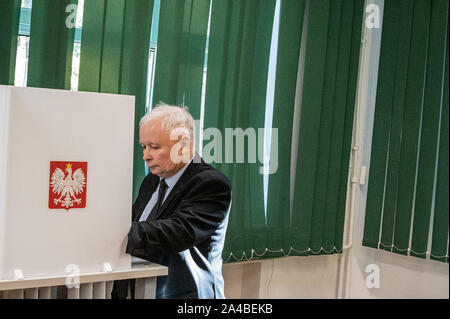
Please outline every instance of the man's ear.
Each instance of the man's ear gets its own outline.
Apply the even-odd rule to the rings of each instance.
[[[186,154],[188,151],[189,153],[190,139],[187,135],[183,135],[181,139],[181,146],[182,154]]]

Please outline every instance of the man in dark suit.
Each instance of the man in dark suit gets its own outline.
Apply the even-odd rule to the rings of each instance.
[[[132,211],[132,224],[128,237],[126,252],[134,256],[169,267],[167,276],[157,278],[156,298],[224,298],[224,286],[222,274],[222,254],[231,200],[231,186],[227,178],[223,174],[204,162],[198,155],[194,156],[194,122],[191,115],[185,109],[174,106],[159,105],[141,119],[140,126],[140,142],[143,148],[143,157],[150,171],[143,181]],[[126,297],[125,286],[127,292],[128,282],[115,282],[112,294],[113,298]]]

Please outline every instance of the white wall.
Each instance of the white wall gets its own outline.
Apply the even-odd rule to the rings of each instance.
[[[273,299],[282,298],[287,299],[334,298],[336,293],[337,265],[338,255],[330,256],[289,257],[273,259],[268,259],[251,263],[233,263],[224,265],[225,294],[227,298],[256,298]]]
[[[338,270],[340,255],[326,256],[290,257],[266,260],[252,264],[243,263],[224,264],[225,294],[227,298],[300,299],[331,299],[336,298],[338,290]],[[360,246],[352,249],[350,258],[351,266],[347,298],[353,299],[370,298],[381,298],[385,299],[402,298],[412,298],[416,299],[431,298],[449,298],[449,265],[440,262],[419,260],[418,258],[408,257]],[[380,271],[380,288],[366,288],[366,280],[369,275],[365,270],[368,264],[378,264]],[[257,269],[256,264],[260,265],[260,271],[245,270],[249,268]]]
[[[316,298],[350,298],[354,299],[365,298],[449,298],[449,264],[402,255],[362,246],[362,241],[367,190],[368,169],[362,184],[356,183],[353,199],[350,184],[348,188],[346,222],[344,241],[353,245],[341,255],[297,257],[290,257],[242,263],[224,264],[225,295],[229,298],[297,298],[301,299]],[[352,144],[358,146],[358,151],[352,154],[349,180],[353,177],[360,181],[361,166],[370,167],[370,155],[380,46],[381,40],[381,29],[365,29],[362,41],[357,102],[355,110],[355,124]],[[366,279],[371,279],[374,273],[365,271],[368,265],[375,265],[379,270],[379,287],[367,288]],[[382,15],[384,0],[370,0],[366,2],[378,5]]]
[[[349,286],[348,298],[412,298],[416,299],[433,298],[449,298],[449,265],[445,263],[404,256],[380,250],[364,247],[358,247],[353,249],[351,260],[351,276]],[[365,282],[368,275],[365,271],[368,264],[375,264],[379,266],[380,272],[380,287],[370,289],[366,287]]]

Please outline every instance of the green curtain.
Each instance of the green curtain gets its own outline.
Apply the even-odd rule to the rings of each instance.
[[[434,217],[432,241],[431,253],[430,258],[438,261],[449,262],[448,257],[448,241],[446,246],[445,236],[448,237],[449,225],[449,153],[449,82],[449,60],[448,56],[449,44],[449,39],[447,34],[446,46],[445,74],[443,92],[443,101],[441,117],[441,125],[440,129],[439,146],[438,174],[436,184],[436,201],[434,213]]]
[[[210,0],[171,0],[169,1],[161,1],[161,6],[159,18],[159,27],[155,71],[155,80],[153,92],[153,106],[161,102],[172,105],[187,106],[191,114],[195,120],[200,120],[202,85],[207,31],[210,6]],[[199,142],[199,127],[196,127],[197,146]]]
[[[301,38],[305,46],[303,81],[298,143],[298,151],[294,181],[294,196],[291,212],[290,207],[290,179],[291,143],[292,120],[294,113],[293,99],[286,101],[284,91],[275,102],[273,127],[282,127],[289,122],[289,128],[283,128],[279,144],[289,141],[279,153],[279,167],[285,171],[269,176],[268,219],[268,238],[269,256],[299,255],[336,253],[341,251],[345,214],[345,203],[356,87],[363,6],[363,1],[324,1],[306,1],[306,17],[303,21],[306,38]],[[293,82],[295,78],[291,77],[291,97],[294,93]],[[283,210],[278,206],[279,198],[283,198]],[[286,80],[281,73],[282,79]]]
[[[267,252],[267,256],[272,257],[282,256],[280,249],[293,246],[290,240],[292,232],[290,227],[290,207],[291,153],[294,109],[299,58],[306,1],[286,0],[281,2],[277,66],[272,127],[278,128],[279,139],[278,144],[278,171],[269,178],[269,184],[267,206],[267,231],[262,231],[259,240],[259,244],[255,250],[258,255],[266,253],[267,243],[270,243],[270,249],[278,252]],[[289,254],[289,247],[285,253]]]
[[[153,1],[126,0],[85,0],[81,44],[79,91],[85,91],[135,95],[135,113],[133,185],[133,200],[137,197],[139,187],[145,175],[145,165],[142,159],[142,153],[139,144],[139,120],[145,113],[146,86],[151,24],[153,8]]]
[[[78,0],[64,0],[60,1],[46,0],[33,1],[31,15],[30,37],[27,80],[27,86],[32,87],[52,88],[61,89],[70,89],[73,45],[74,41],[75,27],[69,28],[66,24],[66,19],[69,13],[66,13],[66,7],[71,4],[77,5]]]
[[[448,262],[448,29],[448,0],[391,1],[385,3],[378,83],[375,111],[368,191],[363,242],[365,246],[382,249],[405,255],[426,258],[430,233],[430,226],[433,219],[431,259]]]
[[[278,170],[269,176],[267,218],[264,210],[263,176],[260,172],[261,163],[231,163],[227,163],[227,157],[237,149],[220,149],[214,165],[228,176],[232,182],[233,200],[223,257],[226,262],[261,257],[265,258],[324,253],[335,253],[341,251],[347,179],[360,44],[363,1],[312,1],[282,0],[281,5],[273,119],[272,127],[278,129]],[[223,141],[227,140],[226,128],[264,128],[267,80],[275,1],[213,1],[209,45],[204,129],[217,128],[222,132]],[[294,199],[291,212],[290,193],[292,135],[298,64],[302,41],[304,46],[305,68],[303,75],[303,94],[300,118],[300,131],[298,139],[298,158],[295,178]],[[212,143],[211,136],[205,136],[205,144]]]
[[[4,0],[0,2],[0,79],[0,85],[14,85],[16,54],[18,33],[20,14],[21,0]]]
[[[269,247],[272,256],[321,254],[336,253],[341,251],[345,214],[345,206],[350,150],[359,56],[359,48],[363,7],[363,1],[325,1],[307,1],[305,25],[305,56],[300,121],[293,204],[292,211],[289,210],[290,178],[288,170],[269,177],[268,231]],[[274,106],[274,126],[281,127],[293,119],[293,101],[284,102],[284,92]],[[289,141],[280,152],[280,167],[290,167],[292,138],[288,137],[292,129],[292,122],[289,128],[284,128],[283,137],[280,133],[281,145],[285,140]],[[280,197],[284,198],[282,212],[277,206]]]
[[[264,128],[265,102],[272,27],[275,5],[275,0],[265,1],[249,0],[247,1],[213,1],[212,7],[208,59],[204,128],[218,128],[226,140],[225,128],[242,128],[245,132],[247,128]],[[258,237],[264,224],[263,174],[259,174],[260,163],[225,163],[226,162],[235,162],[237,155],[231,144],[227,150],[224,142],[221,149],[217,151],[224,155],[215,166],[226,174],[232,183],[232,198],[233,202],[229,220],[228,231],[223,254],[225,261],[229,258],[230,252],[241,255],[244,250],[248,255],[255,246],[260,244]],[[249,154],[244,154],[246,162]],[[254,146],[247,142],[247,146]]]

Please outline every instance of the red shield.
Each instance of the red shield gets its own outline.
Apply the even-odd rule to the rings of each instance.
[[[87,162],[61,161],[51,161],[50,164],[49,189],[49,200],[48,204],[50,209],[64,209],[68,210],[72,208],[86,208],[87,174]]]

